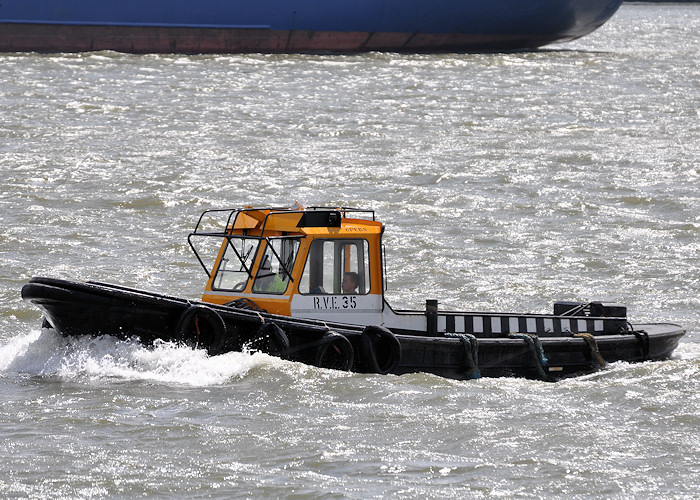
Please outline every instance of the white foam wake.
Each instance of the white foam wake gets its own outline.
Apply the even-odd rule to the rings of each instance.
[[[55,376],[65,379],[83,378],[98,379],[139,380],[200,386],[219,385],[227,383],[234,379],[243,377],[256,367],[273,365],[284,361],[259,353],[252,354],[236,352],[210,357],[202,350],[197,350],[167,342],[157,342],[148,348],[135,340],[120,340],[110,336],[90,337],[64,337],[52,330],[45,329],[14,337],[6,345],[0,345],[0,372],[10,372],[41,376]]]

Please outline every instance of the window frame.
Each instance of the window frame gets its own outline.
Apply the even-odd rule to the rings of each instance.
[[[261,238],[257,237],[251,237],[243,235],[224,235],[226,242],[216,269],[213,273],[211,289],[215,291],[237,292],[241,292],[245,290],[252,276],[253,265],[257,258],[258,253],[260,249]],[[243,273],[247,275],[242,288],[236,287],[229,288],[217,286],[217,278],[220,272]],[[248,240],[258,240],[252,259],[247,259],[251,252],[246,253],[246,259],[242,257],[238,250],[232,242],[234,239],[243,241]],[[222,266],[228,253],[230,247],[238,259],[242,268],[241,270],[237,271],[222,269]],[[223,276],[219,280],[220,284],[223,280]]]
[[[372,290],[370,250],[371,246],[369,239],[355,236],[350,238],[316,238],[312,240],[309,246],[300,279],[298,290],[299,294],[304,296],[325,295],[370,295]],[[346,245],[352,245],[361,250],[357,256],[358,269],[351,272],[357,272],[360,276],[360,283],[358,283],[358,292],[351,294],[343,294],[341,281],[345,272],[343,260],[344,251],[342,247]],[[332,254],[333,258],[332,267],[332,278],[334,285],[334,290],[330,292],[326,291],[322,293],[311,293],[318,287],[324,287],[324,276],[325,264],[322,258],[320,262],[311,262],[314,255],[313,245],[324,245],[329,242],[333,243]],[[321,271],[320,284],[312,287],[310,282],[306,291],[301,291],[305,275],[314,273],[309,266],[314,266]],[[335,281],[340,291],[335,291]],[[363,283],[365,291],[359,292]],[[325,256],[325,248],[320,255]],[[344,258],[348,258],[347,253]]]
[[[290,283],[294,283],[293,270],[296,264],[301,248],[301,241],[302,237],[298,236],[275,236],[271,237],[259,238],[266,242],[265,248],[261,257],[261,261],[254,278],[251,274],[250,279],[252,279],[251,292],[259,294],[270,294],[283,295],[288,289]],[[284,290],[272,291],[268,289],[256,289],[255,287],[258,280],[269,276],[280,275],[271,271],[271,274],[264,276],[260,276],[265,257],[268,255],[268,248],[279,264],[279,268],[288,279],[281,278],[285,285]],[[296,244],[290,269],[280,256],[272,243],[274,241],[282,241],[289,240]]]

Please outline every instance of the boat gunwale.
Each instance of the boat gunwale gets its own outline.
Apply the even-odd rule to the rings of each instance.
[[[313,330],[319,329],[324,332],[330,330],[353,335],[360,334],[367,325],[360,325],[286,316],[260,311],[237,308],[237,307],[210,303],[199,300],[192,300],[124,286],[95,281],[78,281],[36,276],[25,285],[40,285],[66,291],[76,290],[85,293],[86,290],[101,291],[107,294],[117,292],[125,298],[132,296],[140,297],[158,303],[168,302],[182,307],[204,306],[238,320],[263,323],[267,320],[276,322],[283,326],[287,326],[293,329],[308,327]],[[680,337],[687,332],[681,325],[674,323],[659,322],[657,323],[631,324],[634,329],[625,333],[605,334],[594,335],[598,342],[622,342],[631,338],[636,340],[634,334],[643,331],[645,327],[657,327],[650,332],[645,332],[650,336],[659,336],[675,334]],[[397,329],[394,334],[399,338],[421,338],[452,342],[460,342],[460,338],[445,335],[453,332],[441,332],[437,335],[429,335],[421,332],[411,333]],[[508,337],[506,333],[499,336],[483,336],[475,335],[480,343],[519,343],[523,340]],[[574,333],[564,336],[537,336],[543,344],[552,344],[563,341],[584,342],[581,338],[574,337]],[[555,315],[519,314],[528,317],[560,317]],[[423,311],[410,311],[417,315],[426,315]],[[507,313],[485,313],[503,317]],[[581,319],[591,319],[591,317],[585,316]],[[659,332],[660,327],[666,327]],[[575,319],[578,317],[566,317]]]

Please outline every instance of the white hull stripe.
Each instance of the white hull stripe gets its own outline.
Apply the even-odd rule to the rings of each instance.
[[[505,316],[451,315],[444,315],[440,314],[438,320],[438,330],[454,333],[490,333],[497,334],[520,333],[586,333],[604,332],[604,321],[600,319],[591,319],[552,317]]]

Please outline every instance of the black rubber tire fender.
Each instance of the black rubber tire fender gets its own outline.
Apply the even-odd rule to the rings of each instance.
[[[389,373],[396,368],[401,361],[402,354],[400,342],[393,333],[384,327],[376,325],[369,325],[363,331],[359,343],[360,350],[358,362],[358,371],[366,373],[372,373],[385,374]]]
[[[174,339],[194,347],[205,347],[210,357],[222,353],[227,334],[227,330],[225,322],[219,314],[214,310],[204,305],[193,305],[188,308],[180,317],[176,325]]]
[[[251,341],[247,343],[248,349],[252,351],[259,351],[267,354],[285,359],[289,356],[290,348],[288,337],[282,328],[278,325],[272,322],[266,322],[261,325]]]
[[[328,331],[322,336],[316,349],[313,364],[318,367],[346,371],[352,368],[354,361],[354,350],[349,340],[344,336],[336,332]]]

